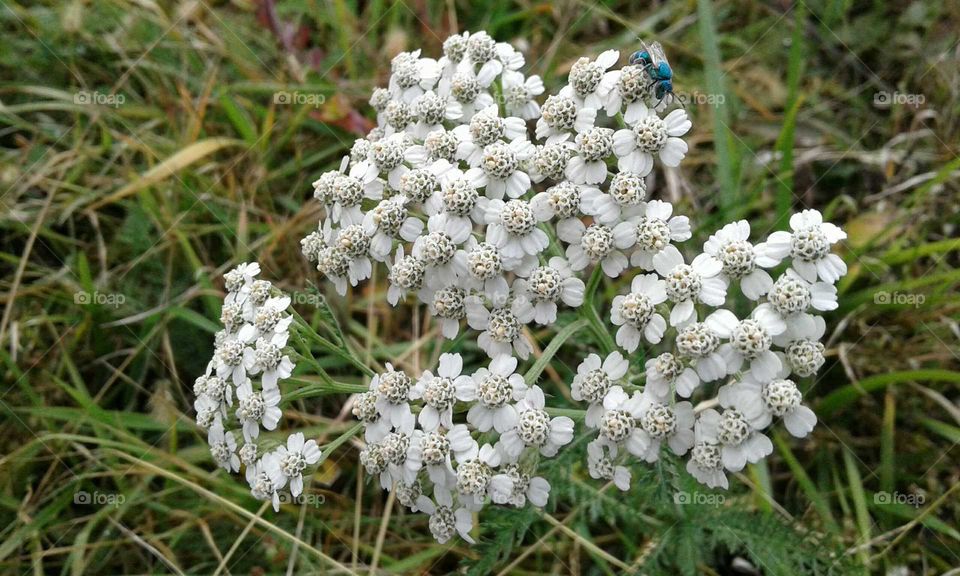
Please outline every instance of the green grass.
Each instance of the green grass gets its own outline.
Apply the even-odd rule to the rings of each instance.
[[[608,2],[294,1],[275,7],[281,29],[300,32],[277,35],[259,2],[20,2],[0,1],[0,375],[0,572],[9,574],[222,573],[328,573],[338,566],[352,572],[514,574],[726,574],[736,557],[747,558],[765,574],[808,573],[943,573],[960,565],[957,445],[960,440],[960,304],[958,263],[960,102],[956,39],[960,10],[950,3],[817,2]],[[366,95],[387,79],[391,54],[416,47],[437,56],[442,38],[453,29],[487,29],[496,38],[526,44],[528,65],[555,89],[576,57],[612,48],[630,52],[638,35],[663,42],[683,92],[725,96],[724,104],[688,103],[694,126],[674,199],[660,180],[657,189],[704,232],[732,217],[750,218],[757,237],[803,207],[819,208],[850,233],[842,249],[851,273],[840,283],[841,309],[828,316],[827,366],[803,386],[821,424],[802,442],[779,434],[769,461],[737,476],[721,505],[676,506],[671,494],[697,489],[674,459],[634,468],[635,488],[624,496],[587,478],[580,441],[546,468],[555,487],[547,511],[484,512],[479,547],[434,544],[422,516],[406,513],[358,474],[354,421],[339,409],[370,371],[391,360],[428,366],[441,351],[430,339],[407,345],[410,318],[385,313],[382,276],[367,289],[318,307],[298,307],[317,332],[304,345],[323,352],[287,411],[324,446],[325,461],[309,487],[324,502],[315,508],[285,504],[277,515],[250,497],[243,479],[216,472],[192,415],[192,383],[210,357],[225,269],[254,257],[283,289],[310,295],[320,280],[300,256],[298,240],[315,226],[319,211],[310,199],[310,182],[336,164],[371,117]],[[560,318],[559,333],[537,332],[542,356],[525,368],[564,395],[587,338],[598,337],[592,309]],[[273,103],[277,90],[325,95],[321,107]],[[874,93],[923,94],[921,106],[877,107]],[[880,291],[902,298],[891,304],[877,303]],[[100,105],[75,99],[89,93]]]

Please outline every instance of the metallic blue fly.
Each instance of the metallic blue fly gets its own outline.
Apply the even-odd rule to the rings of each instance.
[[[657,100],[657,107],[666,97],[672,100],[680,101],[673,92],[673,77],[672,70],[664,54],[662,47],[658,41],[650,44],[640,41],[641,49],[633,53],[628,60],[631,65],[639,65],[646,71],[651,81],[649,87],[654,87],[654,95]]]

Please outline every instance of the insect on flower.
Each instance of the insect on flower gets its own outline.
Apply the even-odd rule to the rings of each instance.
[[[667,59],[659,42],[653,42],[649,44],[641,40],[641,49],[631,54],[628,62],[632,65],[639,65],[645,69],[650,79],[649,87],[653,89],[657,101],[656,109],[663,100],[668,99],[667,103],[678,102],[682,105],[682,101],[676,97],[673,91],[673,71]]]

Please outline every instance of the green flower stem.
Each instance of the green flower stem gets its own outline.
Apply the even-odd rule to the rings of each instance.
[[[595,298],[600,286],[603,276],[602,266],[596,265],[587,285],[585,292],[585,297],[583,305],[580,309],[580,315],[590,323],[591,329],[596,339],[605,356],[616,349],[616,344],[607,327],[602,320],[595,306]]]
[[[319,347],[325,351],[330,353],[346,361],[358,369],[366,375],[371,377],[375,375],[375,372],[361,360],[353,355],[346,344],[340,345],[334,343],[315,332],[309,324],[294,309],[293,314],[298,321],[299,330]]]
[[[551,417],[566,416],[576,421],[581,420],[585,417],[586,412],[585,410],[569,408],[562,408],[546,407],[545,410]]]
[[[283,394],[283,401],[290,402],[301,399],[333,394],[350,394],[367,392],[368,388],[363,385],[335,381],[331,379],[325,373],[318,379],[290,378],[285,381],[298,385],[296,388]]]
[[[321,457],[317,463],[318,465],[326,460],[330,455],[334,451],[353,437],[362,431],[364,427],[364,423],[358,423],[325,446],[322,450]]]
[[[542,354],[524,376],[525,382],[529,385],[533,385],[564,342],[577,332],[589,324],[587,319],[581,318],[563,328],[553,337],[548,345],[544,350]]]

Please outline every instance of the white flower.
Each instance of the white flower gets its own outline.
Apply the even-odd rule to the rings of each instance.
[[[316,440],[305,441],[303,433],[295,433],[288,436],[286,445],[281,445],[275,450],[276,457],[270,460],[268,465],[276,468],[277,473],[283,477],[283,484],[289,483],[291,495],[296,498],[303,492],[303,472],[307,467],[315,464],[320,460],[321,452]],[[272,478],[276,473],[269,471]]]
[[[258,262],[251,263],[241,263],[233,269],[224,274],[224,286],[228,293],[225,299],[225,304],[230,304],[234,302],[243,302],[249,292],[250,287],[261,270]]]
[[[531,386],[527,391],[524,398],[517,403],[518,418],[516,426],[502,434],[498,443],[500,451],[508,462],[516,462],[525,448],[536,448],[544,457],[554,457],[561,447],[569,443],[573,437],[573,421],[565,415],[551,418],[544,409],[545,401],[542,390],[537,386]]]
[[[591,428],[597,427],[604,412],[603,403],[607,392],[623,378],[629,368],[629,362],[617,351],[613,351],[603,360],[596,354],[591,353],[579,364],[571,388],[571,397],[578,401],[585,401],[589,403],[585,416],[585,425]]]
[[[399,196],[383,200],[379,204],[364,215],[362,223],[363,229],[370,238],[370,255],[379,262],[385,262],[389,259],[395,238],[408,242],[413,242],[419,237],[423,229],[423,222],[409,214],[405,204],[405,198]]]
[[[565,169],[565,174],[570,181],[579,184],[600,184],[605,181],[608,173],[606,159],[613,153],[614,133],[612,129],[600,127],[592,127],[582,132],[579,132],[575,139],[576,148]]]
[[[589,443],[587,447],[588,457],[588,469],[591,477],[597,479],[612,480],[617,488],[625,492],[630,489],[631,473],[628,468],[614,463],[617,456],[618,450],[616,444],[607,444],[596,440]]]
[[[728,364],[723,355],[719,352],[720,336],[705,323],[692,322],[686,325],[678,331],[676,342],[677,349],[682,357],[690,359],[697,374],[704,382],[710,382],[722,378],[728,374]],[[690,394],[680,394],[688,398]]]
[[[364,197],[378,201],[382,196],[383,182],[378,178],[385,173],[387,181],[392,188],[400,189],[400,176],[409,170],[404,164],[407,143],[405,134],[397,133],[372,142],[367,158],[351,168],[349,178],[353,179],[348,186],[338,192],[338,188],[345,182],[344,177],[338,178],[334,184],[334,198],[341,204],[359,212],[359,203]],[[348,223],[359,223],[360,218],[355,214]],[[349,200],[349,204],[344,204],[345,199]],[[335,213],[337,209],[336,203],[334,209]]]
[[[378,120],[381,120],[385,129],[385,134],[390,135],[406,131],[416,120],[412,105],[401,100],[396,100],[392,99],[387,104],[382,114],[378,114]]]
[[[407,459],[415,431],[412,424],[412,419],[409,419],[403,427],[396,429],[385,437],[378,445],[386,467],[380,474],[380,486],[385,490],[391,489],[394,483],[401,482],[411,483],[415,480],[420,468],[408,466]]]
[[[658,460],[661,443],[665,442],[675,454],[683,456],[694,444],[694,427],[695,419],[693,407],[690,403],[685,401],[676,403],[672,405],[660,401],[651,394],[641,394],[641,403],[638,432],[639,442],[645,446],[643,454],[637,454],[650,464]]]
[[[466,318],[465,300],[467,296],[467,291],[459,286],[451,286],[441,288],[433,292],[428,304],[430,315],[440,319],[441,331],[444,337],[452,340],[458,336],[460,325],[460,321]]]
[[[595,190],[590,187],[578,185],[568,181],[562,181],[543,192],[538,193],[530,200],[530,205],[539,220],[545,222],[557,218],[557,228],[563,227],[576,226],[567,220],[578,220],[581,213],[582,196],[589,190]]]
[[[444,544],[457,533],[467,542],[474,544],[474,540],[469,533],[473,528],[472,514],[467,508],[462,506],[454,508],[453,496],[448,489],[434,489],[435,503],[427,501],[419,503],[419,508],[430,516],[428,524],[432,535],[440,544]]]
[[[726,408],[722,414],[712,409],[705,410],[699,414],[696,424],[696,438],[708,444],[719,444],[721,461],[724,468],[734,473],[743,469],[747,462],[755,463],[770,454],[774,448],[768,437],[751,425],[742,412],[735,408]],[[695,447],[693,457],[699,456]]]
[[[728,488],[728,480],[724,468],[721,445],[717,444],[715,439],[710,442],[702,439],[704,427],[698,418],[696,426],[696,442],[690,452],[689,458],[685,469],[701,483],[711,488]],[[710,430],[711,438],[713,438],[713,426],[706,426]]]
[[[679,358],[668,351],[646,361],[645,365],[646,381],[645,390],[662,400],[669,398],[671,391],[671,386],[675,388],[678,395],[684,398],[689,398],[700,382],[699,377],[694,369],[688,366]]]
[[[441,96],[450,97],[461,105],[461,113],[460,122],[470,122],[478,111],[484,110],[495,103],[489,91],[490,84],[496,79],[496,75],[486,73],[478,75],[469,70],[460,70],[448,77],[442,78],[439,83],[438,92]]]
[[[621,386],[613,386],[607,392],[603,400],[603,411],[596,423],[596,427],[599,432],[598,441],[606,446],[618,447],[622,445],[632,454],[639,457],[643,456],[647,449],[649,444],[640,427],[639,419],[642,415],[643,400],[639,392],[629,396]]]
[[[443,56],[439,59],[439,63],[443,71],[443,79],[453,74],[457,65],[463,60],[466,55],[470,31],[464,31],[463,33],[451,35],[444,40],[442,48]]]
[[[801,277],[792,269],[788,269],[774,283],[766,296],[767,302],[761,304],[755,309],[755,314],[775,314],[786,323],[787,330],[794,329],[794,325],[804,321],[805,312],[811,308],[821,311],[835,310],[838,306],[836,286],[820,281],[811,284]]]
[[[505,465],[501,473],[493,476],[490,485],[490,495],[493,502],[499,504],[509,504],[519,508],[524,506],[528,499],[533,505],[541,508],[547,504],[550,488],[549,482],[544,478],[537,476],[531,477],[529,473],[522,471],[519,464],[513,463]]]
[[[504,139],[511,144],[519,142],[508,150],[513,153],[533,153],[526,148],[533,146],[526,139],[526,125],[523,119],[514,117],[500,118],[498,106],[494,104],[483,109],[473,116],[468,124],[458,126],[452,130],[459,140],[456,156],[457,159],[466,160],[471,167],[480,167],[484,160],[484,151],[486,147],[495,143],[502,143]],[[505,161],[510,161],[510,155],[503,154]],[[497,166],[491,166],[494,170]]]
[[[396,306],[400,299],[405,298],[409,291],[419,292],[423,288],[426,272],[426,265],[424,261],[413,255],[405,255],[402,246],[397,249],[394,262],[390,267],[388,279],[390,285],[388,289],[387,300],[392,306]]]
[[[773,338],[774,344],[784,349],[782,358],[793,373],[801,377],[806,377],[815,374],[822,366],[825,361],[824,354],[824,345],[819,341],[824,337],[826,326],[823,317],[806,314],[802,314],[793,319],[788,330]]]
[[[532,181],[538,183],[548,179],[558,182],[564,180],[566,170],[575,151],[575,145],[571,142],[563,141],[537,146],[535,151],[528,161],[527,170]]]
[[[415,167],[421,167],[441,160],[455,164],[457,151],[460,142],[456,134],[452,130],[438,129],[427,134],[420,145],[416,143],[407,146],[404,154],[405,160]]]
[[[517,422],[517,410],[513,403],[522,399],[526,395],[527,387],[522,376],[516,372],[518,361],[515,357],[508,355],[499,355],[491,361],[488,368],[480,368],[471,376],[471,382],[458,390],[458,399],[472,404],[467,412],[466,421],[481,432],[487,432],[493,427],[499,434],[511,429]]]
[[[525,256],[536,256],[549,246],[549,239],[545,232],[537,227],[540,221],[529,202],[522,200],[510,200],[506,202],[499,200],[491,200],[486,208],[487,236],[487,241],[498,247],[505,257],[516,260],[521,259]]]
[[[313,195],[329,213],[334,201],[333,194],[333,185],[336,179],[345,173],[346,169],[350,164],[350,158],[345,157],[341,159],[341,164],[339,170],[333,170],[322,173],[317,180],[312,183],[313,191]]]
[[[603,105],[603,96],[600,92],[602,79],[608,74],[607,70],[617,63],[619,59],[619,52],[615,50],[607,50],[599,55],[596,60],[592,61],[588,58],[584,57],[579,58],[572,66],[568,76],[568,84],[560,91],[560,95],[573,98],[579,106],[595,109],[600,109]]]
[[[370,391],[376,393],[376,407],[379,413],[393,426],[401,426],[405,428],[412,428],[408,423],[414,419],[409,405],[410,393],[413,384],[411,378],[404,372],[395,370],[392,364],[386,363],[386,371],[375,375],[368,386]]]
[[[653,345],[660,342],[666,329],[666,321],[656,310],[656,306],[667,300],[666,283],[655,274],[636,275],[631,284],[631,290],[625,295],[616,295],[611,304],[610,320],[613,324],[620,327],[616,334],[616,342],[628,352],[634,352],[639,345],[642,336]]]
[[[351,147],[349,158],[349,166],[353,166],[364,160],[368,157],[370,149],[371,141],[364,138],[357,138]],[[378,88],[374,92],[376,95],[377,90],[383,90]]]
[[[585,132],[594,126],[597,112],[595,108],[579,106],[573,97],[558,95],[549,95],[540,110],[541,114],[536,126],[536,139],[544,140],[547,145],[563,142],[569,138],[572,132],[580,133]]]
[[[443,122],[457,120],[463,116],[463,106],[454,98],[450,94],[442,95],[429,90],[428,91],[414,99],[411,106],[413,116],[416,118],[416,123],[410,131],[413,135],[422,140],[429,133],[436,130],[443,130]]]
[[[351,273],[351,268],[352,260],[344,251],[337,247],[331,246],[323,246],[316,252],[317,266],[317,270],[332,282],[338,294],[342,296],[346,294],[348,283],[348,279]]]
[[[446,214],[436,214],[428,219],[428,233],[417,238],[412,249],[412,255],[424,264],[427,285],[432,288],[438,288],[456,283],[466,272],[466,263],[462,252],[458,253],[457,247],[465,241],[470,236],[471,230],[470,226],[459,220],[448,218]]]
[[[380,443],[370,443],[359,451],[359,460],[368,475],[378,478],[382,487],[386,489],[390,487],[390,478],[387,472],[388,464],[384,456],[382,447]]]
[[[389,83],[390,93],[408,103],[434,86],[441,75],[441,68],[437,60],[426,58],[420,58],[420,50],[412,52],[403,52],[394,57],[390,64],[392,72]]]
[[[544,86],[540,77],[535,75],[525,79],[522,73],[506,69],[501,76],[503,97],[507,112],[513,116],[529,120],[538,118],[540,114],[540,108],[535,98],[544,92]]]
[[[529,175],[524,169],[524,164],[534,153],[536,149],[528,140],[518,138],[508,143],[496,141],[483,147],[479,157],[478,165],[471,168],[466,172],[466,177],[472,181],[477,187],[484,187],[487,197],[493,199],[502,199],[505,193],[509,198],[518,198],[530,190],[531,180]]]
[[[426,162],[413,169],[408,169],[404,166],[400,166],[397,190],[400,196],[404,198],[408,205],[422,206],[427,214],[436,213],[439,200],[438,195],[445,180],[452,175],[459,172],[448,160],[439,159],[431,162]]]
[[[704,323],[718,336],[729,341],[721,345],[718,351],[723,357],[727,365],[727,374],[739,373],[745,361],[749,363],[749,370],[762,379],[771,379],[781,370],[781,362],[777,354],[771,351],[773,336],[778,335],[786,329],[786,324],[776,315],[762,312],[752,314],[750,318],[741,321],[730,311],[722,309],[713,313],[705,319]]]
[[[459,500],[469,509],[478,511],[482,508],[484,500],[494,478],[493,471],[501,463],[501,454],[489,444],[485,444],[475,453],[472,458],[461,461],[456,469],[456,486]],[[512,482],[507,478],[499,477],[497,490],[512,489]]]
[[[654,270],[653,258],[675,242],[687,241],[692,235],[689,220],[686,216],[672,216],[673,210],[672,204],[658,200],[653,200],[645,204],[640,210],[639,214],[631,215],[628,221],[635,226],[636,249],[631,256],[631,264],[646,270]]]
[[[768,292],[774,283],[769,273],[762,269],[777,265],[780,261],[763,254],[749,242],[750,226],[747,221],[741,220],[726,225],[711,236],[704,244],[704,252],[718,259],[722,265],[721,277],[728,281],[739,279],[741,290],[746,297],[755,301]]]
[[[466,174],[457,169],[452,169],[443,176],[440,193],[433,195],[427,203],[426,210],[428,214],[446,214],[449,219],[456,221],[459,225],[470,227],[474,224],[483,224],[485,219],[485,212],[488,200],[478,189],[480,187],[477,182],[468,178]]]
[[[492,302],[499,303],[506,302],[509,295],[509,285],[505,277],[505,270],[517,261],[513,259],[505,258],[496,246],[487,242],[479,242],[473,238],[469,238],[462,257],[465,259],[467,272],[461,279],[462,286],[469,290],[480,293]]]
[[[226,412],[226,407],[209,396],[203,395],[197,398],[194,402],[194,409],[197,413],[196,420],[198,426],[204,430],[209,430],[213,426],[222,422]]]
[[[675,109],[662,120],[654,110],[649,109],[643,104],[638,104],[637,119],[631,128],[618,130],[613,136],[613,150],[618,159],[618,167],[621,171],[632,172],[645,176],[653,170],[653,154],[657,154],[664,166],[677,167],[685,155],[689,146],[680,137],[687,133],[692,126],[684,109]]]
[[[410,390],[409,397],[413,400],[423,399],[424,405],[418,416],[418,420],[424,431],[430,432],[434,431],[441,425],[448,429],[452,427],[453,408],[460,391],[472,384],[470,377],[465,375],[461,375],[463,364],[462,357],[458,354],[445,353],[440,356],[439,365],[436,376],[428,370],[423,373],[416,383]]]
[[[285,312],[290,306],[291,300],[288,296],[280,295],[269,298],[260,306],[253,311],[252,323],[244,325],[238,333],[237,337],[241,342],[248,343],[261,338],[270,340],[282,347],[286,342],[293,317]]]
[[[405,466],[415,473],[422,467],[426,468],[428,476],[434,484],[450,488],[455,484],[456,474],[452,465],[451,454],[459,463],[476,457],[478,453],[478,447],[467,426],[462,424],[457,424],[445,431],[438,430],[427,432],[417,430],[413,432]]]
[[[408,508],[413,512],[419,512],[431,506],[432,502],[428,497],[423,494],[423,487],[419,480],[417,480],[411,483],[402,482],[398,482],[394,489],[397,500],[404,506]]]
[[[208,432],[208,442],[211,454],[218,466],[222,467],[229,472],[238,472],[240,468],[240,459],[236,452],[237,448],[237,443],[232,431],[225,431],[222,423],[217,421],[210,428]]]
[[[751,372],[744,374],[740,381],[721,388],[718,395],[721,405],[737,407],[755,429],[764,429],[770,425],[774,417],[782,418],[785,426],[792,436],[799,438],[807,436],[817,424],[817,417],[813,411],[802,404],[802,395],[794,381],[786,378],[787,372],[784,370],[770,378],[762,378]]]
[[[258,500],[271,502],[274,510],[279,511],[280,503],[279,492],[285,481],[278,466],[274,462],[277,457],[276,453],[268,453],[255,463],[247,478],[250,486],[252,496]]]
[[[213,406],[224,409],[222,413],[225,415],[227,407],[232,407],[233,403],[233,389],[231,382],[217,376],[208,373],[197,378],[194,383],[193,390],[198,401],[203,398],[207,398]]]
[[[347,276],[351,285],[355,286],[361,281],[368,279],[372,272],[372,264],[369,258],[370,254],[371,238],[365,231],[363,225],[358,223],[340,228],[332,239],[331,246],[343,254],[348,261]]]
[[[565,305],[574,308],[578,307],[583,303],[585,286],[582,280],[574,276],[574,272],[564,258],[552,257],[546,266],[540,266],[532,270],[527,278],[519,278],[514,281],[513,289],[519,302],[518,318],[526,324],[532,320],[542,325],[555,323],[557,315],[557,302],[562,300]]]
[[[249,379],[238,386],[237,391],[238,402],[236,411],[236,415],[242,426],[243,434],[246,441],[251,442],[259,436],[260,426],[269,431],[275,429],[283,413],[278,406],[281,399],[279,388],[267,388],[258,392],[254,392]]]
[[[611,74],[607,74],[602,81],[600,90],[604,95],[604,108],[608,117],[614,117],[623,110],[624,122],[631,126],[646,113],[645,99],[651,95],[650,77],[646,69],[638,65],[625,66]]]
[[[374,389],[357,395],[356,394],[351,410],[354,416],[364,424],[364,434],[365,440],[369,443],[379,442],[390,432],[391,426],[389,419],[382,416],[377,406],[378,394]]]
[[[524,65],[524,57],[508,43],[496,42],[484,31],[479,31],[467,38],[466,47],[466,57],[459,63],[458,70],[473,70],[479,65],[478,75],[498,76],[505,70],[517,70]]]
[[[283,348],[285,344],[285,338],[281,340],[274,339],[270,340],[261,337],[256,341],[255,348],[244,348],[244,366],[249,374],[255,375],[262,373],[261,381],[264,388],[274,388],[278,386],[278,381],[290,377],[295,366],[288,355],[283,354]]]
[[[365,199],[379,200],[383,193],[383,182],[378,178],[380,171],[377,164],[373,163],[373,153],[370,158],[352,167],[349,174],[341,174],[334,178],[330,190],[330,197],[332,205],[329,215],[333,222],[345,225],[358,224],[362,222],[361,202]],[[386,142],[377,142],[372,144],[383,156],[390,156],[395,152],[398,145],[392,145]]]
[[[560,239],[569,244],[566,250],[566,255],[573,270],[577,271],[582,270],[592,263],[599,263],[605,274],[613,278],[618,277],[627,267],[628,259],[622,251],[630,248],[633,244],[632,226],[628,223],[621,223],[612,228],[602,224],[595,223],[588,227],[578,219],[571,218],[558,223],[557,234]]]
[[[671,326],[682,326],[696,319],[695,302],[701,302],[710,306],[721,306],[725,303],[727,285],[719,276],[723,266],[717,259],[707,254],[700,254],[688,265],[684,263],[683,256],[677,248],[669,245],[653,257],[654,268],[666,281],[666,291],[669,300],[675,304],[671,311],[670,318]]]
[[[790,226],[793,232],[778,231],[771,234],[765,242],[757,247],[758,251],[764,255],[779,261],[789,255],[792,259],[792,268],[807,282],[814,283],[819,279],[832,284],[847,273],[847,265],[838,255],[831,253],[832,245],[847,237],[846,233],[834,224],[823,221],[821,213],[816,210],[805,210],[790,217]]]
[[[215,347],[214,354],[214,360],[216,367],[216,376],[223,379],[230,379],[234,385],[239,386],[247,380],[246,373],[246,368],[243,361],[245,353],[246,347],[245,343],[239,339],[234,337],[229,337]]]
[[[469,296],[466,300],[467,318],[469,326],[475,330],[482,331],[477,340],[477,344],[493,359],[501,355],[510,355],[514,352],[520,359],[527,359],[532,350],[532,346],[523,330],[523,326],[518,317],[522,305],[515,300],[509,306],[505,303],[496,305],[489,311],[478,296]]]
[[[643,211],[643,202],[646,197],[646,184],[644,178],[636,174],[628,172],[619,172],[612,178],[607,194],[596,188],[584,188],[583,201],[584,212],[597,218],[600,223],[609,225],[631,216],[638,215]]]
[[[224,303],[221,309],[220,321],[227,333],[232,334],[236,334],[243,325],[251,319],[252,309],[245,306],[246,302],[242,303],[236,301],[231,303]]]

